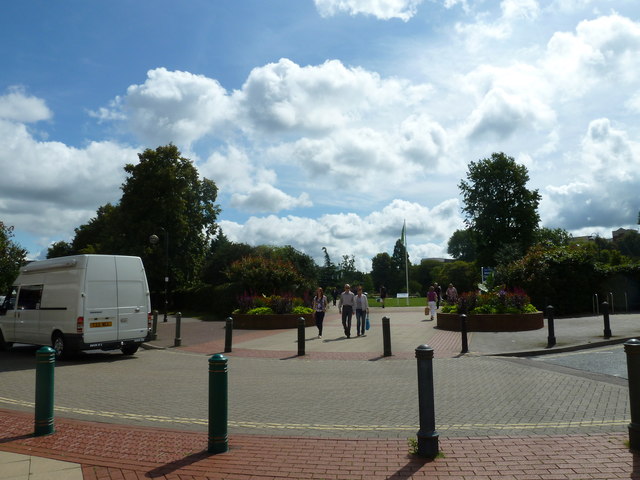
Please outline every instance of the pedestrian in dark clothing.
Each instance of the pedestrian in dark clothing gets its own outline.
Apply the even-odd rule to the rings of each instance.
[[[355,295],[350,290],[350,285],[345,283],[344,291],[341,293],[340,298],[338,305],[342,318],[342,323],[346,337],[350,338],[351,325],[352,317],[354,311],[355,303]]]

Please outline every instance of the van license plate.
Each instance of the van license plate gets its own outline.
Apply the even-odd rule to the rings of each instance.
[[[111,321],[107,321],[105,322],[92,322],[90,323],[90,327],[93,328],[108,327],[112,326],[112,322]]]

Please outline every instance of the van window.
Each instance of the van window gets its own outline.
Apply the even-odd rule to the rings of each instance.
[[[42,293],[43,285],[22,285],[19,291],[17,309],[24,310],[32,310],[40,308],[40,304]]]

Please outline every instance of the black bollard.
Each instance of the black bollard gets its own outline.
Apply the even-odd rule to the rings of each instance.
[[[546,311],[547,309],[548,329],[548,343],[547,348],[550,348],[556,345],[556,341],[554,327],[554,306],[548,305]]]
[[[226,319],[225,328],[225,346],[224,351],[225,353],[232,352],[232,342],[233,324],[233,320],[230,316]]]
[[[223,453],[228,451],[228,379],[227,358],[220,354],[215,354],[209,360],[209,379],[208,452],[214,454]]]
[[[606,339],[611,338],[612,334],[610,326],[609,311],[609,305],[606,301],[602,303],[602,309],[604,321],[604,338]]]
[[[631,339],[624,344],[627,361],[628,380],[629,392],[629,404],[630,408],[631,422],[628,426],[630,448],[634,450],[640,451],[640,340],[636,339]]]
[[[176,315],[176,326],[174,342],[174,347],[178,347],[181,346],[181,312],[177,312]]]
[[[305,356],[305,319],[301,316],[298,321],[298,356]]]
[[[462,343],[461,355],[462,354],[468,353],[468,348],[467,325],[467,318],[465,314],[461,314],[460,317],[461,341]]]
[[[36,380],[35,403],[34,435],[39,436],[48,435],[54,433],[54,380],[55,358],[55,352],[51,347],[45,346],[39,349],[36,353]]]
[[[417,359],[419,410],[420,429],[417,433],[417,439],[418,447],[417,452],[419,456],[431,458],[435,458],[439,454],[438,437],[435,427],[434,385],[433,378],[433,361],[434,351],[429,345],[422,345],[415,349],[415,355]]]
[[[150,340],[156,340],[157,338],[157,330],[158,316],[158,312],[157,310],[153,310],[152,321],[152,329],[150,337]]]
[[[387,317],[383,317],[382,320],[383,344],[383,356],[392,356],[391,347],[390,323],[390,319]]]

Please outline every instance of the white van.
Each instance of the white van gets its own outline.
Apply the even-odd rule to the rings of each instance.
[[[11,290],[0,307],[0,347],[20,343],[53,346],[57,358],[68,352],[96,349],[106,350],[121,349],[125,355],[133,355],[149,335],[151,322],[150,296],[143,263],[139,257],[108,255],[77,255],[32,262],[23,267]]]

